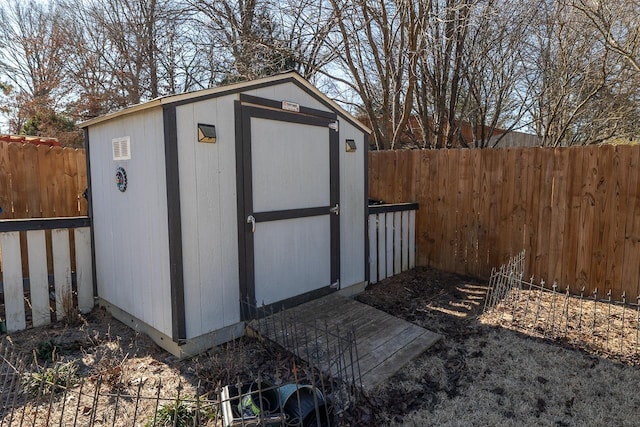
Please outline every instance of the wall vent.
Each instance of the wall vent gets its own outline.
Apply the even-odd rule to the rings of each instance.
[[[112,139],[113,155],[113,160],[127,160],[131,159],[130,144],[130,136],[121,137]]]

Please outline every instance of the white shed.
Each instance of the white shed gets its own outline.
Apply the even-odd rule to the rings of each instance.
[[[366,235],[367,220],[366,165],[369,130],[295,72],[253,81],[162,98],[84,122],[89,172],[90,214],[93,226],[94,271],[99,300],[116,318],[146,333],[167,350],[182,357],[243,335],[245,316],[240,302],[278,307],[298,304],[337,290],[348,292],[363,289],[368,275]]]

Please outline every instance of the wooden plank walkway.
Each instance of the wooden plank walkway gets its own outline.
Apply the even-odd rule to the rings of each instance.
[[[278,343],[309,363],[343,379],[359,381],[366,390],[372,390],[390,377],[402,367],[437,342],[441,337],[437,334],[350,298],[334,293],[322,298],[252,321],[247,328],[256,335]]]

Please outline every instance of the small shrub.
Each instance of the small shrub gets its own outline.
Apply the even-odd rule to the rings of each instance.
[[[57,351],[57,345],[55,341],[51,339],[44,341],[39,341],[36,346],[35,353],[37,360],[39,361],[54,362],[56,357]]]
[[[22,375],[21,383],[25,392],[32,395],[39,395],[37,394],[47,395],[59,392],[77,383],[78,381],[77,367],[74,361],[64,363],[60,363],[53,367],[46,368],[38,367],[37,372],[27,372]]]
[[[181,399],[161,406],[156,412],[153,418],[145,424],[145,427],[168,427],[172,426],[179,427],[184,427],[202,425],[207,421],[215,418],[215,412],[210,408],[204,408],[201,401],[199,408],[196,402],[191,400]]]

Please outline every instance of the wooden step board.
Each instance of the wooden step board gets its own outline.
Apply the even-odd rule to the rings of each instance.
[[[256,335],[278,343],[311,364],[323,368],[335,375],[359,379],[365,390],[371,391],[390,377],[402,367],[436,343],[442,336],[350,298],[334,293],[329,295],[284,311],[279,312],[249,323],[248,329]],[[355,338],[355,348],[350,347],[352,341],[351,332]]]

